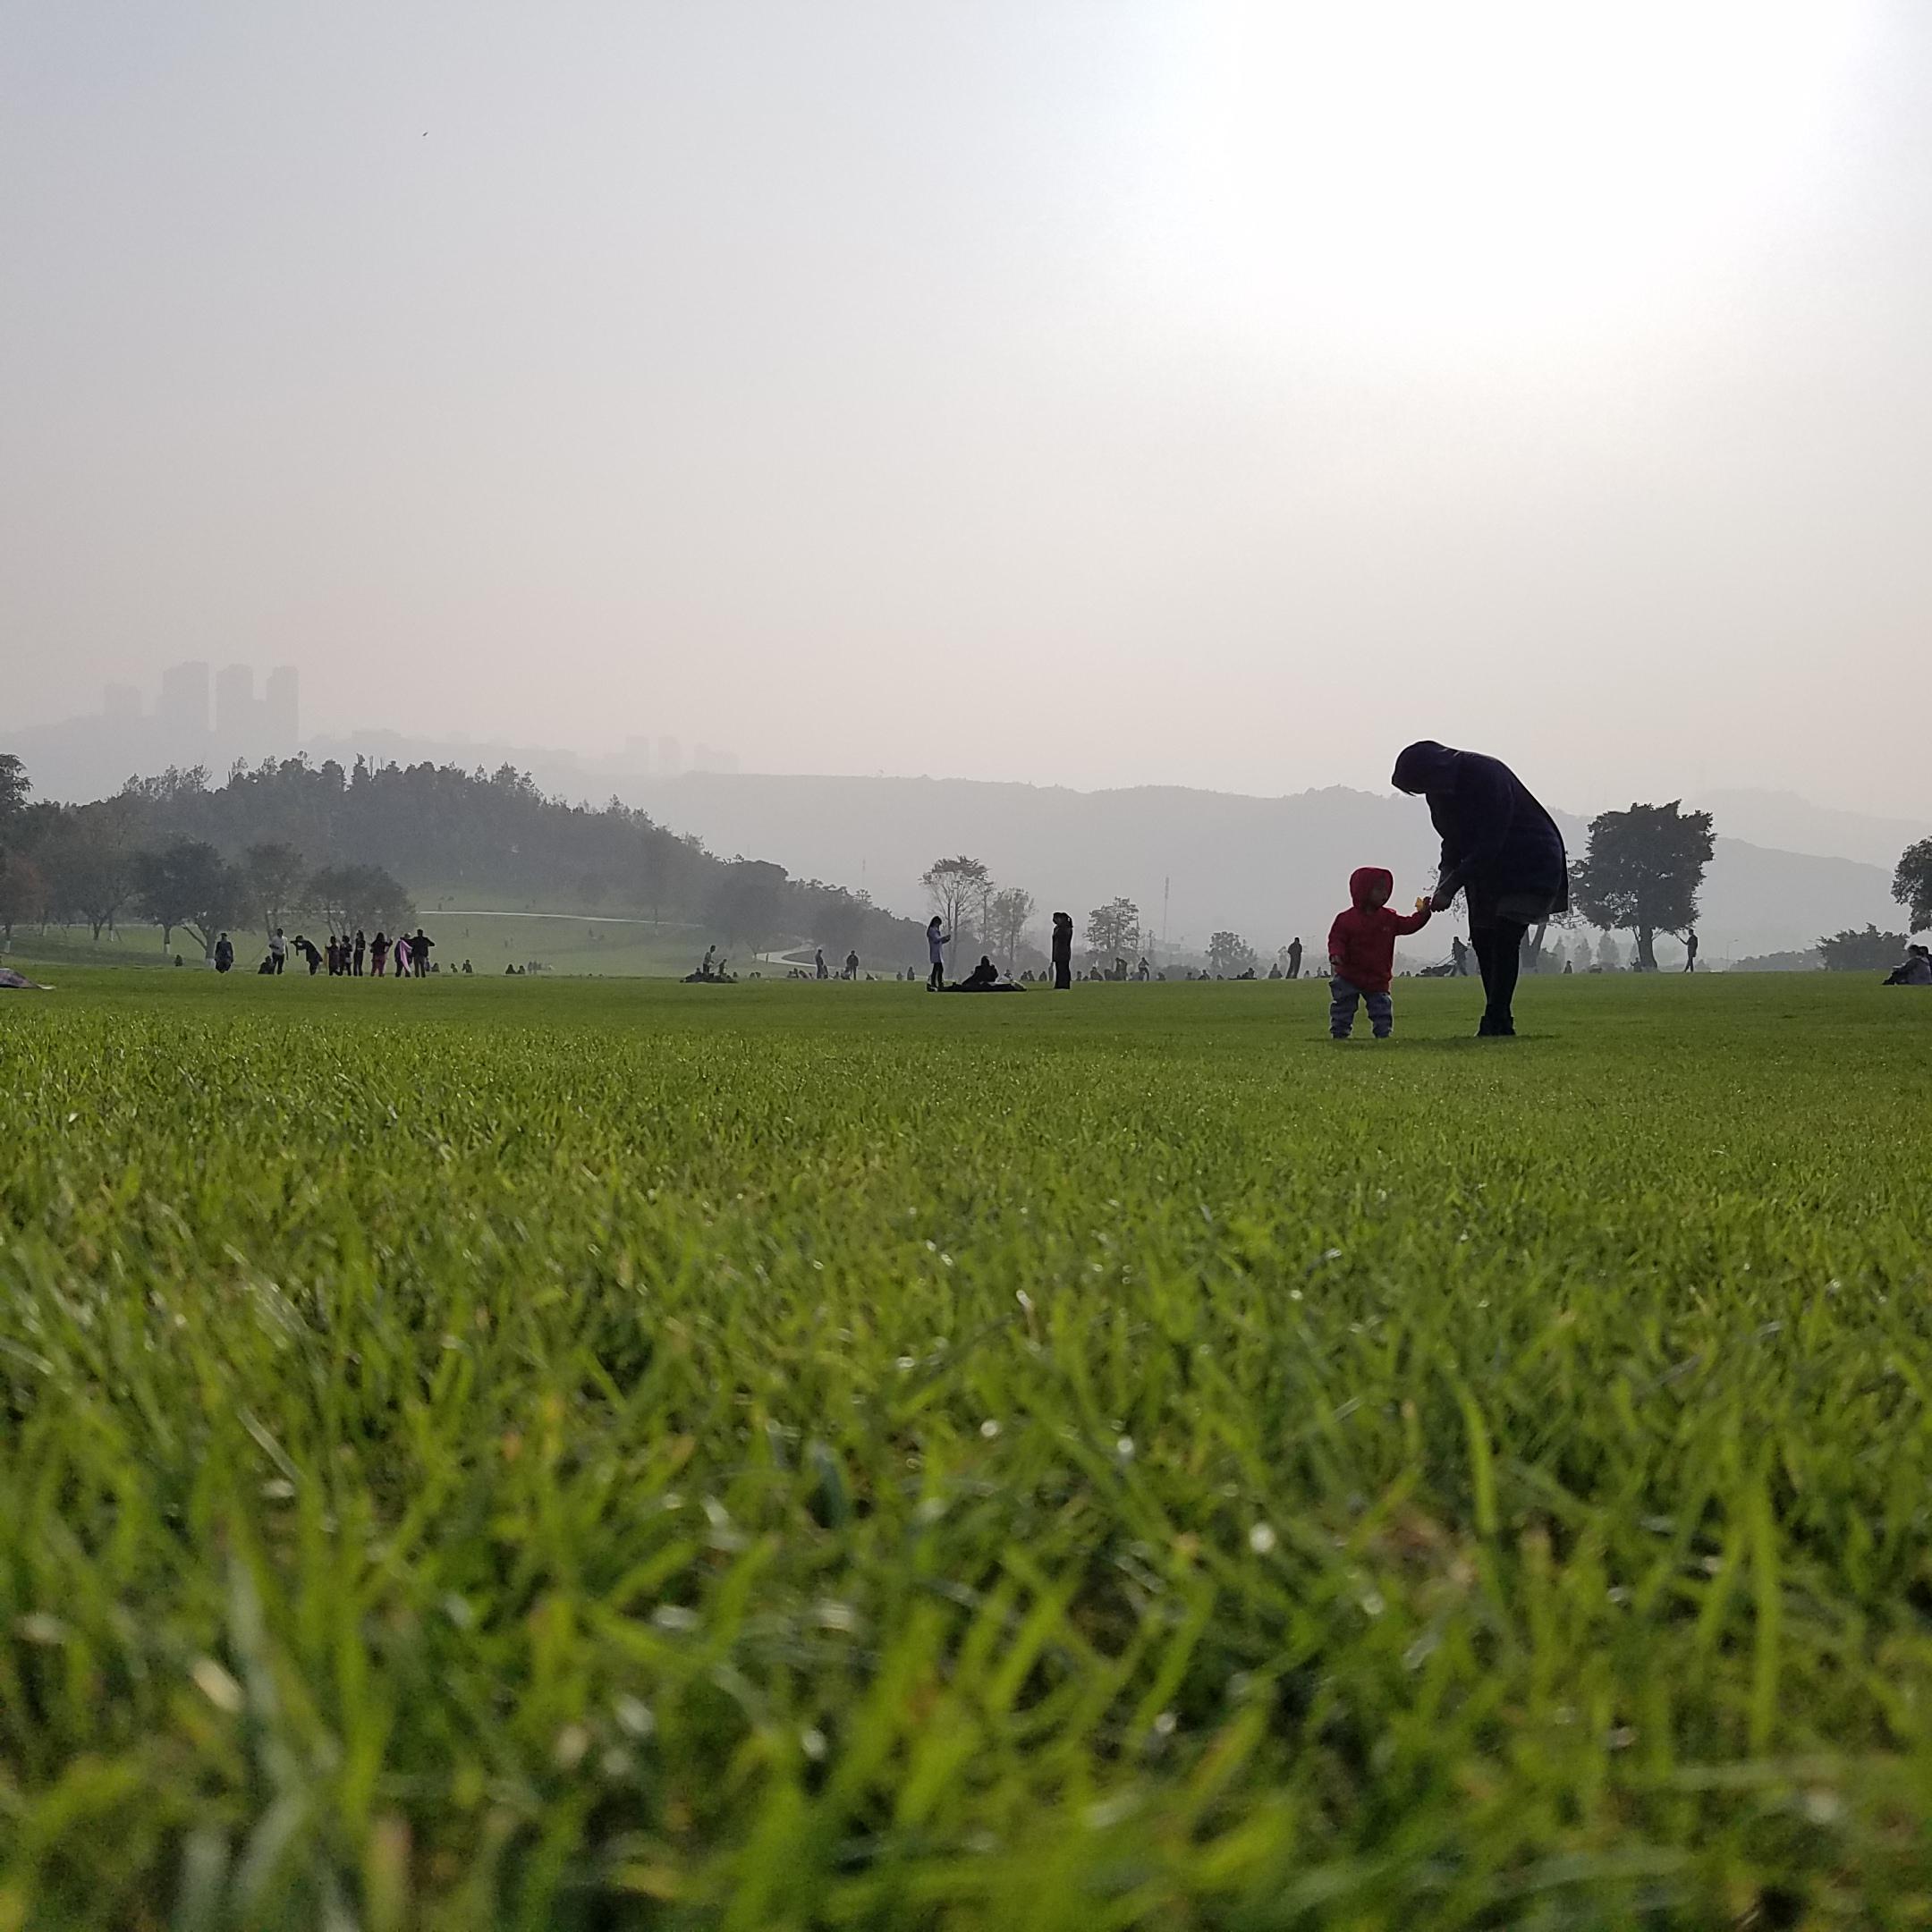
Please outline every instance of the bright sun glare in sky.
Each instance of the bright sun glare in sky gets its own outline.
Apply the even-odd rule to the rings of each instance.
[[[1641,305],[1706,250],[1772,210],[1821,140],[1866,38],[1868,10],[1848,0],[1486,0],[1471,5],[1425,0],[1316,4],[1242,0],[1192,14],[1169,148],[1178,202],[1162,222],[1164,266],[1194,304],[1275,326],[1340,324],[1381,335],[1536,330]]]

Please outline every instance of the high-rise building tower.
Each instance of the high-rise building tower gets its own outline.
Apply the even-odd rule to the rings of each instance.
[[[173,665],[163,672],[156,715],[157,734],[163,752],[168,758],[199,758],[204,754],[209,726],[210,666],[203,660]]]
[[[222,668],[215,681],[215,729],[225,753],[255,754],[260,752],[252,667],[233,663]]]
[[[657,774],[661,776],[675,776],[683,770],[681,745],[677,738],[666,735],[660,737],[657,742]]]
[[[263,709],[264,749],[284,755],[293,752],[300,742],[298,676],[296,667],[284,665],[273,669],[267,675]]]

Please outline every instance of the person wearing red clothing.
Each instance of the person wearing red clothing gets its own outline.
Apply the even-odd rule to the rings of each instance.
[[[1351,908],[1338,915],[1330,930],[1327,945],[1331,972],[1331,1037],[1345,1040],[1352,1032],[1358,1004],[1366,1004],[1375,1038],[1386,1038],[1393,1030],[1393,1004],[1390,991],[1396,937],[1418,931],[1429,921],[1431,908],[1428,897],[1419,897],[1412,915],[1402,916],[1388,910],[1387,902],[1393,891],[1393,874],[1381,868],[1367,867],[1356,869],[1350,877]]]

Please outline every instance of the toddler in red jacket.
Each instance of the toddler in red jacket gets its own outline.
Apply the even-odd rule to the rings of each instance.
[[[1336,917],[1327,939],[1331,979],[1330,1030],[1333,1038],[1346,1039],[1352,1032],[1358,1002],[1366,1004],[1375,1038],[1387,1038],[1393,1028],[1393,1004],[1390,991],[1396,937],[1419,930],[1430,919],[1430,902],[1427,897],[1418,897],[1412,915],[1398,915],[1386,908],[1393,888],[1393,875],[1385,869],[1367,867],[1354,870],[1350,878],[1352,907]]]

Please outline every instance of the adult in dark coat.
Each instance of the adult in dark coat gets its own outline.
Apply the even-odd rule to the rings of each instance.
[[[1069,989],[1071,983],[1071,961],[1073,935],[1073,924],[1071,915],[1063,911],[1054,914],[1051,941],[1052,983],[1055,990]]]
[[[1513,1037],[1512,1004],[1519,968],[1521,945],[1528,928],[1568,908],[1568,866],[1562,835],[1548,813],[1508,767],[1494,758],[1424,740],[1406,747],[1396,761],[1392,782],[1401,792],[1425,796],[1442,843],[1441,869],[1432,903],[1436,911],[1446,911],[1460,891],[1466,899],[1471,941],[1485,988],[1486,1010],[1478,1033],[1484,1037]]]

